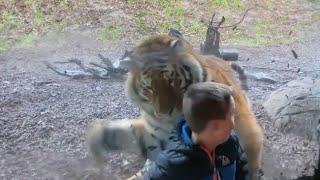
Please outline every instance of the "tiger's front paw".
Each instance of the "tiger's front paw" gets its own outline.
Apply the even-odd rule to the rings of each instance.
[[[132,126],[131,121],[124,119],[126,120],[117,120],[104,122],[101,120],[94,122],[89,128],[87,132],[87,140],[90,150],[94,157],[98,158],[102,158],[103,154],[107,152],[114,151],[120,151],[122,150],[129,151],[135,150],[134,152],[140,150],[137,144],[136,137],[134,131],[134,126]]]
[[[256,180],[266,180],[265,176],[264,178],[264,173],[262,169],[259,169],[256,173],[252,174],[251,173],[251,178],[249,179]]]
[[[93,156],[98,160],[102,158],[103,154],[109,149],[108,145],[105,142],[105,138],[107,131],[107,129],[105,125],[101,121],[97,121],[90,125],[89,130],[88,128],[86,136],[87,135],[86,139],[89,146],[90,151]]]

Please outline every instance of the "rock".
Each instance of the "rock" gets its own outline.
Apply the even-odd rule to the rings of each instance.
[[[222,59],[226,60],[227,61],[237,61],[239,56],[239,54],[237,50],[233,49],[224,49],[222,50],[221,51],[221,55]]]
[[[276,128],[285,133],[293,133],[309,139],[319,141],[320,139],[320,79],[302,78],[304,79],[295,80],[288,83],[279,89],[273,92],[268,99],[263,105],[268,115],[274,123]]]
[[[267,74],[262,72],[250,73],[252,72],[246,72],[247,76],[257,81],[261,81],[263,82],[270,83],[272,84],[277,82],[276,80]]]
[[[10,81],[3,81],[3,85],[4,84],[8,85],[11,84]]]
[[[114,69],[115,68],[119,68],[120,66],[121,59],[120,61],[120,59],[116,59],[113,64]]]
[[[103,89],[99,86],[95,86],[97,87],[95,88],[97,91],[101,91]]]

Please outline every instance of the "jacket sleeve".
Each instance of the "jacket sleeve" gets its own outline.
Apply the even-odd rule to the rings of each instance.
[[[236,161],[236,180],[249,180],[248,163],[247,157],[239,142],[239,140],[237,140],[238,148],[237,146],[238,151]]]
[[[199,164],[195,165],[194,162],[184,155],[180,153],[175,152],[172,150],[170,151],[165,151],[161,152],[156,160],[148,169],[144,177],[145,180],[176,180],[180,179],[189,180],[200,179],[205,176],[207,175],[208,171],[205,167],[208,165]]]
[[[147,180],[173,180],[180,179],[182,175],[185,175],[185,168],[186,164],[174,163],[178,161],[179,161],[179,156],[178,154],[173,154],[173,152],[164,151],[160,153],[155,162],[153,162],[147,170],[147,172],[144,179]],[[180,159],[183,163],[184,159],[185,158],[181,157],[183,159]]]
[[[144,179],[147,180],[157,180],[168,179],[168,174],[166,170],[167,169],[165,169],[157,164],[155,161],[154,163],[152,163],[150,167],[148,169],[145,175]]]

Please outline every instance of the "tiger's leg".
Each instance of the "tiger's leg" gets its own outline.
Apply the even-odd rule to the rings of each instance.
[[[113,150],[123,150],[131,152],[140,153],[143,158],[148,158],[154,159],[160,150],[157,142],[155,138],[152,134],[147,133],[144,124],[144,120],[140,119],[136,120],[123,120],[106,122],[98,121],[93,124],[89,129],[87,135],[87,139],[91,152],[98,163],[102,162],[103,153]],[[139,170],[136,174],[128,178],[127,180],[137,180],[142,179],[148,168],[152,160],[148,159],[147,160],[143,168]]]
[[[148,169],[150,166],[154,161],[152,161],[149,159],[147,159],[143,168],[139,170],[136,174],[126,179],[127,180],[143,180],[144,178],[145,173],[147,173]]]
[[[123,120],[104,122],[100,120],[93,123],[89,129],[87,133],[87,140],[91,152],[97,161],[101,160],[104,152],[115,150],[124,150],[129,152],[133,152],[140,153],[141,151],[140,144],[143,137],[144,129],[143,120],[140,119],[136,120]]]
[[[144,178],[145,173],[147,173],[148,169],[150,166],[155,160],[160,152],[165,148],[166,142],[166,138],[157,133],[156,134],[157,130],[156,126],[152,128],[147,128],[145,127],[146,131],[144,131],[143,138],[142,144],[141,142],[141,147],[143,147],[142,155],[146,158],[146,161],[143,167],[134,175],[127,179],[125,180],[143,180]]]
[[[235,102],[236,106],[235,129],[242,145],[246,153],[248,160],[250,180],[251,179],[255,180],[260,178],[261,174],[261,161],[263,145],[263,134],[262,130],[260,126],[257,122],[255,117],[250,109],[250,106],[246,96],[242,93],[238,93],[238,95],[234,95]]]

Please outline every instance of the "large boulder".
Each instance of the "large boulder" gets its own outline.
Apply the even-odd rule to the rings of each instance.
[[[274,123],[276,128],[285,133],[293,133],[307,138],[310,140],[320,141],[320,79],[304,78],[301,79],[292,81],[288,83],[282,87],[272,93],[268,99],[263,105],[268,115]]]

